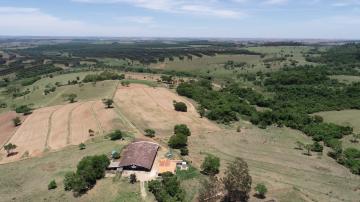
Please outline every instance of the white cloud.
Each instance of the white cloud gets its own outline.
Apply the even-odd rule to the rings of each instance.
[[[177,1],[171,0],[71,0],[75,2],[88,3],[100,3],[104,4],[123,3],[147,9],[173,13],[183,13],[197,15],[213,16],[217,17],[226,18],[240,18],[245,16],[246,14],[242,12],[230,9],[221,8],[219,4],[216,4],[220,2],[216,0],[207,1],[203,0],[191,1],[193,0],[175,0]]]
[[[264,0],[264,4],[273,5],[280,5],[288,3],[288,0],[266,0],[265,2]]]

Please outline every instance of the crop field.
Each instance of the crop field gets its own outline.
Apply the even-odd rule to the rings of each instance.
[[[155,88],[139,84],[132,84],[128,87],[121,86],[117,91],[114,100],[117,105],[124,114],[136,127],[142,131],[148,128],[154,129],[156,131],[157,137],[164,141],[168,139],[172,135],[174,126],[177,124],[187,124],[195,136],[196,135],[211,132],[218,131],[220,128],[206,119],[201,119],[197,113],[195,107],[187,100],[164,88]],[[188,107],[188,111],[185,113],[175,111],[173,105],[173,100],[180,102],[185,102]]]
[[[3,146],[15,132],[17,128],[15,127],[12,120],[18,116],[15,112],[7,112],[0,115],[0,145]],[[26,117],[22,116],[19,116],[22,121],[24,121]]]
[[[76,170],[76,164],[84,157],[89,155],[110,154],[112,150],[120,151],[125,145],[129,143],[129,140],[119,142],[107,140],[102,137],[98,137],[90,141],[86,142],[86,150],[81,150],[76,146],[70,146],[61,151],[45,153],[42,157],[28,159],[7,164],[0,165],[0,197],[1,201],[27,201],[31,202],[46,201],[110,201],[131,201],[129,202],[141,201],[139,186],[137,183],[133,185],[122,179],[116,180],[110,178],[106,178],[99,181],[93,189],[81,197],[74,197],[72,193],[64,191],[62,180],[66,172]],[[59,188],[49,191],[47,188],[48,183],[54,179],[55,179]]]
[[[106,109],[100,101],[91,101],[86,102],[42,108],[34,111],[22,124],[8,142],[15,144],[17,147],[16,151],[19,154],[7,157],[4,151],[1,151],[2,163],[19,160],[23,158],[39,156],[43,154],[46,151],[58,150],[69,145],[77,145],[89,139],[106,133],[121,126],[117,115],[113,109]],[[90,134],[89,130],[93,130],[93,134]]]

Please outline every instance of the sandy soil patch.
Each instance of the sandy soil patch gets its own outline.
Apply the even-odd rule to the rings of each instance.
[[[49,127],[49,119],[52,113],[60,107],[58,105],[53,107],[49,107],[36,110],[25,120],[21,126],[12,137],[9,141],[17,146],[16,152],[19,154],[7,158],[3,160],[9,161],[16,160],[22,157],[24,154],[31,157],[40,155],[45,149],[46,139],[48,133]]]
[[[67,145],[67,141],[69,136],[69,126],[68,128],[70,114],[76,107],[80,105],[80,103],[75,103],[73,104],[69,104],[62,107],[53,113],[51,121],[51,129],[50,134],[48,138],[48,145],[49,149],[59,149],[64,147]]]
[[[86,141],[86,140],[90,138],[89,131],[89,129],[94,130],[95,134],[99,134],[98,124],[95,118],[91,107],[95,102],[91,101],[93,102],[89,102],[83,103],[77,107],[73,110],[70,122],[70,127],[71,131],[70,136],[70,144],[75,144],[73,145],[79,144]]]
[[[15,132],[18,127],[15,127],[13,123],[13,119],[16,117],[20,117],[21,120],[24,121],[26,117],[16,114],[17,113],[13,111],[11,112],[7,112],[0,115],[0,146],[2,147],[11,137]]]
[[[187,124],[191,130],[193,135],[198,135],[210,132],[218,131],[220,127],[206,119],[200,118],[194,106],[186,99],[177,95],[176,93],[172,92],[165,88],[154,88],[139,84],[131,84],[130,87],[119,87],[116,93],[114,100],[126,116],[134,125],[143,130],[147,128],[152,128],[157,132],[157,136],[167,138],[172,135],[173,129],[176,124]],[[188,112],[177,112],[174,110],[173,103],[174,100],[186,103],[188,107]]]

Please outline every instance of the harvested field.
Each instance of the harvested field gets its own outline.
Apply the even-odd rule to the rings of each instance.
[[[122,125],[118,123],[120,121],[116,112],[112,109],[106,109],[101,101],[89,101],[43,108],[36,110],[30,115],[27,118],[12,137],[10,136],[15,132],[16,128],[12,126],[12,118],[16,117],[16,113],[13,112],[4,114],[0,116],[0,129],[4,129],[7,133],[1,133],[0,139],[3,143],[10,142],[18,146],[16,149],[17,154],[6,158],[6,153],[3,149],[0,154],[0,163],[5,163],[18,160],[23,158],[39,156],[46,150],[58,150],[69,145],[77,145],[91,138],[89,131],[89,129],[94,131],[93,136],[98,136],[117,128],[122,128]]]
[[[92,106],[95,102],[85,102],[87,103],[83,103],[77,107],[72,111],[72,114],[70,122],[70,134],[69,143],[74,144],[79,144],[86,141],[90,137],[89,132],[89,130],[93,130],[95,134],[99,134],[98,124],[95,118],[92,110]]]
[[[193,135],[198,135],[204,133],[212,132],[220,130],[218,126],[206,119],[200,118],[194,106],[186,99],[177,95],[176,93],[172,92],[165,88],[153,88],[148,86],[137,84],[131,84],[130,87],[119,87],[116,93],[114,100],[126,117],[137,127],[142,130],[149,128],[156,130],[157,137],[168,138],[172,135],[174,126],[177,124],[187,124],[191,130]],[[178,112],[174,110],[173,103],[174,100],[186,103],[188,110],[187,112]]]
[[[17,146],[16,152],[19,154],[7,158],[6,160],[16,160],[20,158],[24,155],[37,156],[43,152],[45,148],[47,136],[49,128],[49,120],[53,112],[59,108],[59,106],[49,107],[36,110],[27,118],[14,135],[9,141]]]
[[[0,132],[1,130],[0,137],[0,146],[3,146],[11,137],[15,132],[17,128],[18,127],[15,127],[13,123],[13,119],[18,116],[23,122],[25,119],[25,117],[23,116],[18,115],[13,111],[5,113],[4,113],[0,115]]]

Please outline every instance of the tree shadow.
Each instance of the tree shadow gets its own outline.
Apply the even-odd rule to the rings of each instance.
[[[18,152],[10,152],[12,153],[8,153],[7,156],[8,157],[14,156],[18,154]]]

